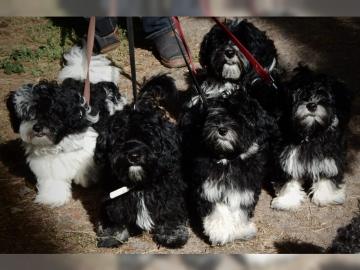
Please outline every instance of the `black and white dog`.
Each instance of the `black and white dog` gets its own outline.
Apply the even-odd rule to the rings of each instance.
[[[103,136],[99,136],[96,151],[96,161],[105,166],[103,171],[107,172],[106,180],[111,199],[104,202],[103,209],[104,221],[99,230],[98,247],[110,247],[117,246],[126,241],[132,228],[139,228],[144,231],[150,231],[153,235],[154,241],[160,245],[173,248],[183,246],[188,240],[187,215],[185,204],[185,190],[186,186],[182,176],[181,163],[180,138],[176,125],[171,122],[162,106],[166,107],[178,92],[172,79],[166,75],[161,75],[153,78],[145,84],[136,103],[126,106],[123,111],[116,113],[111,117]]]
[[[91,91],[91,106],[88,106],[82,96],[83,84],[80,80],[85,79],[86,61],[85,51],[76,46],[65,56],[67,64],[60,73],[59,79],[62,83],[43,81],[37,84],[28,84],[15,91],[10,92],[7,101],[7,105],[13,130],[19,134],[25,148],[27,162],[37,179],[37,187],[38,191],[36,202],[53,206],[59,206],[67,202],[71,197],[71,185],[72,181],[85,187],[96,180],[96,167],[93,161],[93,157],[98,134],[97,129],[101,127],[101,122],[107,117],[124,106],[125,100],[120,94],[115,84],[119,77],[118,69],[109,65],[110,61],[100,54],[92,58],[90,76],[92,80]]]
[[[257,99],[266,110],[273,110],[276,92],[272,87],[266,85],[259,77],[245,57],[222,29],[216,24],[205,36],[201,44],[199,56],[201,65],[203,69],[199,76],[202,90],[208,98],[228,95],[235,91],[244,91]],[[251,23],[246,20],[234,20],[226,22],[226,25],[229,29],[238,39],[253,55],[263,67],[265,67],[274,77],[278,73],[278,69],[277,51],[272,40],[266,34]],[[198,99],[196,95],[188,105],[194,104]]]
[[[272,208],[280,210],[290,210],[298,208],[305,199],[307,194],[303,191],[303,184],[311,184],[310,194],[313,203],[319,206],[331,204],[342,204],[345,200],[345,186],[343,178],[346,156],[346,129],[350,114],[350,92],[342,83],[335,79],[325,75],[316,73],[305,67],[300,67],[296,69],[296,74],[287,85],[287,108],[281,126],[284,143],[279,155],[279,165],[283,174],[277,196],[271,203]]]
[[[199,103],[186,110],[180,121],[180,126],[183,133],[183,139],[185,158],[185,164],[189,185],[189,190],[192,194],[191,207],[195,210],[192,214],[201,225],[204,233],[212,244],[223,244],[238,239],[248,239],[256,235],[256,225],[250,221],[261,190],[262,182],[266,174],[271,140],[277,130],[276,123],[261,107],[257,101],[251,98],[245,93],[241,91],[234,93],[227,97],[208,98],[206,107]]]

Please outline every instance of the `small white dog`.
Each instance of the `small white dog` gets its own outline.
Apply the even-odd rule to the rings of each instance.
[[[109,60],[102,55],[92,57],[90,69],[91,87],[91,98],[90,107],[86,104],[82,95],[87,66],[85,51],[77,47],[73,47],[65,57],[67,64],[60,72],[58,81],[62,83],[42,81],[37,84],[28,84],[15,91],[11,91],[7,100],[7,104],[11,122],[14,132],[19,133],[26,151],[27,162],[37,179],[38,194],[36,198],[36,202],[53,206],[61,206],[71,198],[71,185],[72,181],[85,187],[96,180],[97,171],[93,158],[98,132],[106,118],[116,111],[122,109],[126,101],[120,94],[116,85],[119,78],[119,72],[118,68],[111,66]]]

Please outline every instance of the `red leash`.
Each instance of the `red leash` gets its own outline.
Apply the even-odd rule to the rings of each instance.
[[[277,87],[274,80],[271,75],[254,57],[247,49],[235,36],[229,29],[228,27],[219,21],[216,17],[212,17],[212,18],[221,29],[227,34],[234,44],[238,47],[240,51],[246,58],[257,73],[265,82],[271,85],[276,89],[277,89]]]
[[[192,59],[192,55],[188,45],[185,39],[185,36],[181,25],[178,17],[177,16],[173,16],[173,20],[176,28],[180,38],[183,44],[189,59],[190,64],[192,72],[195,74],[196,74],[196,69]]]
[[[89,79],[90,73],[90,63],[94,45],[95,33],[95,26],[96,18],[97,17],[93,16],[90,18],[87,36],[87,73],[84,86],[84,90],[83,95],[85,100],[88,105],[90,104],[90,77]]]
[[[174,33],[177,44],[189,71],[190,76],[193,82],[193,86],[196,91],[200,97],[202,102],[205,107],[206,105],[206,98],[204,94],[201,89],[196,77],[196,69],[194,64],[192,60],[192,57],[191,52],[186,42],[183,30],[182,29],[180,22],[178,18],[178,17],[173,16],[175,17],[170,18],[169,16],[169,22]],[[182,48],[180,41],[185,45]],[[185,52],[183,48],[184,47],[185,48]],[[185,54],[185,53],[187,54],[187,58]]]

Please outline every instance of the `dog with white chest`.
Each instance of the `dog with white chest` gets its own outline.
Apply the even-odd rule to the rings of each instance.
[[[109,61],[103,55],[96,56],[92,65],[90,77],[93,72],[103,74],[103,81],[97,76],[100,81],[95,84],[91,84],[91,102],[88,106],[82,96],[84,82],[79,80],[84,77],[86,61],[85,51],[75,46],[65,57],[68,61],[68,65],[60,72],[60,79],[62,83],[43,81],[37,84],[26,84],[19,89],[10,93],[7,99],[7,105],[13,130],[20,135],[26,154],[26,159],[37,180],[38,193],[36,197],[36,202],[52,206],[61,206],[71,198],[71,185],[72,181],[84,187],[96,181],[97,171],[93,158],[98,132],[105,118],[117,110],[121,110],[124,105],[125,101],[121,96],[115,84],[118,70],[114,67],[109,66]],[[112,77],[115,81],[109,81]]]
[[[208,99],[206,106],[199,104],[188,109],[181,118],[180,125],[183,135],[186,176],[189,183],[189,189],[191,200],[192,216],[201,226],[204,234],[212,244],[218,244],[222,245],[237,239],[249,239],[256,235],[256,226],[250,220],[259,197],[262,181],[265,177],[268,163],[271,138],[277,129],[275,121],[262,109],[258,102],[240,91],[226,98],[220,97],[213,99]]]
[[[342,204],[345,200],[345,185],[343,177],[346,161],[346,130],[350,115],[350,93],[344,84],[332,77],[316,73],[305,67],[296,68],[296,74],[287,85],[287,108],[284,115],[281,126],[284,144],[279,154],[279,166],[282,172],[282,178],[278,183],[277,197],[272,200],[271,207],[278,210],[293,210],[298,208],[307,196],[303,188],[306,184],[311,185],[310,194],[312,202],[320,207],[331,204]]]

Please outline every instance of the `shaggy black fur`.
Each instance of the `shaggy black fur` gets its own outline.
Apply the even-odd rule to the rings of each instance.
[[[220,27],[216,25],[205,36],[201,44],[200,53],[200,63],[204,69],[199,78],[204,92],[210,97],[221,95],[225,96],[237,90],[243,90],[258,100],[266,111],[276,114],[279,106],[277,103],[277,91],[272,87],[263,82],[259,77],[248,61]],[[227,27],[252,54],[264,68],[270,69],[272,75],[277,81],[278,86],[281,86],[280,79],[280,70],[277,58],[277,52],[273,42],[266,34],[251,23],[246,20],[235,20],[226,22]],[[231,70],[226,68],[227,65],[232,66]]]
[[[322,74],[315,73],[306,67],[300,66],[295,70],[295,74],[291,80],[287,83],[286,92],[283,96],[286,98],[286,108],[280,125],[284,144],[279,159],[280,165],[283,169],[283,175],[282,180],[286,182],[295,177],[294,173],[289,172],[289,170],[284,168],[290,153],[294,148],[297,148],[297,163],[293,171],[303,167],[303,173],[298,173],[301,178],[310,184],[323,177],[330,179],[337,185],[343,183],[343,175],[346,163],[346,129],[350,117],[351,101],[351,92],[347,89],[343,83],[332,77]],[[310,164],[322,162],[325,159],[333,159],[338,173],[334,175],[329,172],[334,170],[322,170],[317,167],[312,170]]]
[[[221,244],[236,239],[235,235],[224,236],[224,239],[219,239],[204,229],[204,220],[212,214],[218,204],[223,204],[230,208],[230,212],[240,212],[245,213],[245,219],[241,225],[247,226],[259,197],[262,181],[266,174],[270,149],[277,132],[277,126],[275,122],[261,107],[258,102],[242,92],[237,92],[226,98],[220,97],[208,100],[207,108],[203,107],[200,103],[188,109],[181,118],[180,124],[183,135],[183,144],[185,156],[184,160],[189,187],[192,197],[190,205],[194,211],[193,215],[202,226],[206,235],[213,244]],[[210,186],[214,188],[204,188],[205,183]],[[246,191],[250,196],[242,197]],[[230,193],[236,197],[228,197]],[[224,219],[230,220],[232,218],[224,217]],[[258,146],[253,148],[254,144]]]
[[[180,139],[176,125],[170,121],[161,105],[167,106],[167,101],[174,100],[177,92],[173,79],[165,75],[161,75],[151,79],[143,88],[133,110],[134,103],[125,107],[123,111],[116,114],[110,118],[107,131],[99,137],[95,156],[97,162],[105,165],[105,169],[108,173],[107,180],[108,190],[112,191],[125,186],[132,188],[129,192],[111,200],[106,200],[103,206],[104,223],[99,231],[99,237],[98,246],[108,247],[117,246],[128,239],[128,230],[135,226],[143,230],[151,231],[155,242],[163,246],[174,248],[184,245],[188,240],[187,217],[184,196],[186,186],[182,178],[181,165],[181,153],[179,143]]]
[[[91,85],[91,96],[90,107],[86,105],[82,95],[83,87],[83,83],[72,79],[66,79],[61,85],[56,82],[42,81],[35,85],[29,84],[22,87],[16,91],[11,91],[6,101],[12,127],[14,131],[18,134],[21,121],[37,120],[36,128],[38,132],[46,132],[48,137],[56,144],[60,142],[65,136],[72,134],[80,133],[90,126],[92,126],[96,129],[100,128],[102,124],[109,115],[109,106],[107,106],[107,99],[114,103],[110,106],[114,106],[122,99],[118,89],[113,83],[103,82]],[[99,115],[99,121],[93,121]]]
[[[347,226],[338,229],[337,234],[331,245],[327,250],[326,253],[338,253],[347,254],[356,253],[360,253],[360,214],[357,214],[351,221]]]

